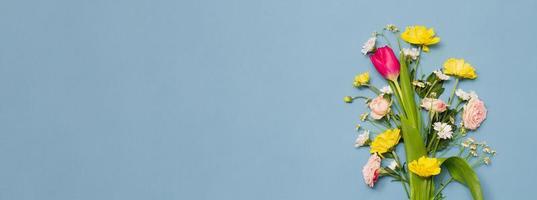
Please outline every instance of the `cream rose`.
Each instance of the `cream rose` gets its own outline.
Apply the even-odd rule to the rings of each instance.
[[[381,165],[381,159],[378,155],[374,154],[372,154],[365,166],[363,168],[362,172],[365,183],[370,187],[373,187],[379,176],[379,172]]]
[[[463,123],[465,128],[472,130],[474,130],[478,128],[485,119],[487,114],[487,110],[485,106],[483,101],[482,101],[478,98],[471,98],[468,102],[464,107],[464,108],[462,116]]]
[[[374,119],[380,119],[390,112],[390,102],[382,96],[378,96],[369,103],[369,107],[371,110],[370,116]]]

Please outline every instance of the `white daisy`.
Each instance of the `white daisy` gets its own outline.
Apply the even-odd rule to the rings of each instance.
[[[445,74],[441,71],[440,70],[436,70],[432,72],[441,80],[445,80],[444,81],[449,79],[451,77]]]
[[[455,92],[456,96],[460,98],[460,99],[465,101],[470,99],[470,94],[461,89],[457,89]]]
[[[407,57],[411,58],[413,60],[417,60],[417,59],[419,56],[419,50],[416,48],[403,48],[402,51],[404,56]]]
[[[388,166],[389,169],[395,170],[398,166],[396,161],[394,160],[392,160]]]
[[[469,93],[470,97],[470,99],[478,99],[478,96],[476,92],[474,91],[470,91],[470,95]]]
[[[440,122],[435,122],[433,125],[433,129],[438,132],[437,133],[438,137],[442,139],[447,139],[452,138],[453,133],[452,128],[451,126],[446,123]]]
[[[465,101],[475,98],[476,98],[477,100],[478,96],[475,91],[466,92],[461,89],[457,89],[455,92],[456,96],[458,96],[460,99]]]
[[[390,86],[384,86],[384,87],[380,89],[380,92],[384,94],[392,94],[393,92]]]
[[[365,145],[369,139],[369,130],[364,130],[357,138],[355,142],[355,145],[353,145],[357,148]]]
[[[370,52],[374,51],[376,42],[377,37],[376,39],[376,37],[372,37],[370,38],[363,44],[361,52],[365,55]]]

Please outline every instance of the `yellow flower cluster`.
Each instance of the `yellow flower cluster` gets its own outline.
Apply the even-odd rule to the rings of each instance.
[[[477,78],[477,75],[475,71],[474,67],[473,67],[463,59],[449,58],[444,63],[444,67],[443,72],[448,75],[452,75],[461,78],[473,79]]]
[[[408,166],[409,170],[415,174],[422,177],[429,177],[434,175],[438,175],[441,171],[440,165],[440,161],[436,158],[430,158],[423,156],[416,160],[412,161]]]
[[[370,79],[370,77],[369,72],[365,72],[365,73],[360,74],[355,77],[353,85],[356,87],[360,87],[361,86],[369,83]]]
[[[370,146],[371,147],[370,152],[371,153],[376,153],[380,154],[388,152],[392,148],[397,145],[401,137],[400,134],[400,129],[389,129],[375,137]]]
[[[440,42],[440,38],[435,36],[435,32],[433,28],[428,28],[424,26],[408,26],[410,27],[406,27],[405,31],[401,34],[401,38],[405,41],[412,44],[418,45],[422,45],[423,51],[428,52],[429,50],[428,45],[432,45],[437,43]]]

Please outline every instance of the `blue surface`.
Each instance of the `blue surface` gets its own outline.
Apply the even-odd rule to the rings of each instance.
[[[376,84],[383,84],[366,58],[360,55],[360,46],[372,32],[391,22],[401,26],[420,24],[435,27],[442,40],[423,61],[426,70],[436,69],[447,57],[463,57],[476,66],[479,74],[478,81],[462,82],[463,89],[476,89],[489,108],[489,117],[475,137],[485,138],[499,153],[492,166],[478,170],[487,199],[528,199],[534,193],[535,139],[534,119],[536,91],[533,85],[537,72],[536,1],[451,1],[444,3],[425,1],[360,1],[282,0],[268,1],[234,0],[227,1],[205,0],[178,1],[168,0],[49,0],[2,1],[0,8],[0,186],[0,199],[86,200],[101,199],[291,200],[358,199],[402,199],[404,192],[399,184],[382,179],[374,189],[366,188],[361,176],[361,169],[367,158],[366,150],[351,147],[356,135],[353,129],[359,114],[366,110],[363,106],[342,104],[342,96],[359,93],[351,86],[354,75],[365,70],[371,71]],[[469,193],[459,185],[452,185],[447,191],[448,199],[469,199]]]

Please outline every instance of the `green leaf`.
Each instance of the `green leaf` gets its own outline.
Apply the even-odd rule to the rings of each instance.
[[[403,56],[400,56],[401,60],[400,61],[401,66],[399,80],[402,95],[398,96],[404,115],[400,117],[401,119],[401,126],[405,149],[406,157],[408,162],[415,160],[427,153],[423,139],[420,133],[423,130],[420,109],[416,106],[415,95],[414,97],[415,92],[411,84],[411,79],[408,68],[407,62]],[[419,200],[430,199],[433,194],[433,181],[429,178],[423,178],[416,175],[417,174],[410,173],[410,200]]]
[[[482,191],[479,180],[477,175],[473,169],[463,158],[457,157],[451,157],[449,158],[440,159],[443,165],[450,173],[452,178],[462,184],[468,187],[471,193],[474,200],[483,200],[483,196]]]

